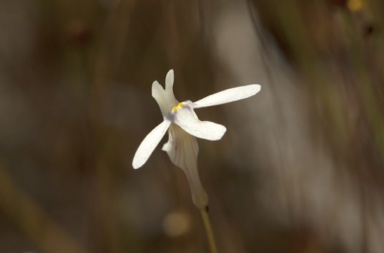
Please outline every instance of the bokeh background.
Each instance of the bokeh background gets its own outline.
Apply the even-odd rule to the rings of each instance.
[[[193,206],[185,174],[171,163],[166,153],[157,148],[146,164],[139,170],[133,170],[131,164],[134,153],[146,134],[162,120],[160,110],[151,95],[151,83],[156,80],[163,84],[166,73],[171,68],[175,70],[175,95],[180,100],[196,100],[223,89],[253,83],[262,84],[262,91],[254,97],[240,102],[198,110],[199,118],[223,124],[229,129],[220,142],[199,141],[199,169],[203,184],[210,198],[210,216],[220,252],[333,253],[384,252],[384,204],[383,199],[384,159],[384,46],[384,3],[380,0],[209,0],[187,1],[165,0],[0,0],[0,252],[71,253],[209,252],[199,210]]]

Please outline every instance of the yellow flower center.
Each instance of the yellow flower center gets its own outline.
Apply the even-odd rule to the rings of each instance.
[[[183,105],[183,104],[181,101],[180,103],[173,107],[172,110],[175,111],[179,110]]]

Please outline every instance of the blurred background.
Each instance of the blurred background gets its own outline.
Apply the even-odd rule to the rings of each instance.
[[[379,0],[211,0],[207,1],[143,0],[0,0],[0,251],[6,253],[29,252],[39,253],[208,252],[208,246],[199,211],[193,205],[185,176],[160,148],[167,136],[141,169],[134,171],[131,165],[134,153],[142,140],[162,119],[157,103],[151,96],[151,83],[156,80],[163,84],[168,69],[175,69],[175,93],[178,100],[194,100],[231,87],[254,83],[262,84],[262,91],[254,97],[237,103],[197,110],[200,119],[224,124],[229,130],[220,142],[199,141],[199,169],[203,184],[210,198],[210,214],[219,252],[326,253],[384,252],[384,183],[384,91],[383,2]]]

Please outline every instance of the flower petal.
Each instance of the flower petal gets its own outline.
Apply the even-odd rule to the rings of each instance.
[[[168,103],[166,98],[166,94],[162,86],[156,81],[154,81],[152,85],[152,97],[155,99],[159,106],[163,116],[169,111],[167,109],[169,108]]]
[[[171,70],[169,70],[166,76],[165,83],[165,91],[168,103],[171,106],[167,112],[170,112],[173,106],[175,106],[179,103],[175,97],[173,89],[174,79],[174,72],[172,68]]]
[[[208,140],[220,140],[225,133],[227,129],[223,126],[212,122],[206,121],[200,121],[197,116],[194,112],[192,108],[189,107],[189,105],[184,105],[175,112],[173,121],[188,133],[196,137]]]
[[[164,90],[162,86],[156,81],[154,81],[152,85],[152,95],[158,104],[162,113],[163,116],[165,116],[171,111],[174,106],[178,104],[178,101],[175,99],[172,88],[171,90]]]
[[[173,107],[177,105],[179,103],[176,99],[174,95],[173,89],[173,85],[174,75],[173,70],[171,70],[167,73],[166,80],[166,87],[165,89],[156,81],[153,82],[152,87],[152,96],[154,97],[158,104],[164,117],[171,111]]]
[[[252,85],[248,85],[229,89],[210,95],[193,103],[193,108],[199,108],[213,106],[228,103],[247,98],[254,95],[260,91],[261,87],[260,85],[256,84],[250,84]]]
[[[165,134],[171,123],[170,121],[166,120],[164,120],[164,121],[154,128],[144,139],[141,143],[135,154],[132,165],[134,169],[137,169],[144,165],[154,150]]]
[[[171,70],[169,70],[166,76],[165,83],[166,90],[173,90],[174,78],[174,72],[172,68]]]

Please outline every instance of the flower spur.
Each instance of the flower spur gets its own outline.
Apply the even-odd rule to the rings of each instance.
[[[197,163],[198,147],[197,141],[195,137],[213,141],[220,140],[226,131],[226,128],[222,125],[207,121],[200,121],[193,109],[195,109],[223,104],[228,103],[247,98],[254,95],[260,91],[261,86],[256,84],[247,85],[229,89],[216,93],[194,102],[188,101],[180,102],[176,100],[173,90],[174,76],[173,69],[166,74],[165,85],[165,89],[155,80],[152,85],[152,95],[157,102],[163,115],[163,122],[157,126],[144,138],[136,152],[132,163],[134,170],[143,166],[168,130],[169,137],[168,142],[164,145],[162,149],[167,152],[172,162],[185,172],[191,189],[192,197],[194,204],[200,209],[205,209],[208,205],[208,198],[199,178]]]

